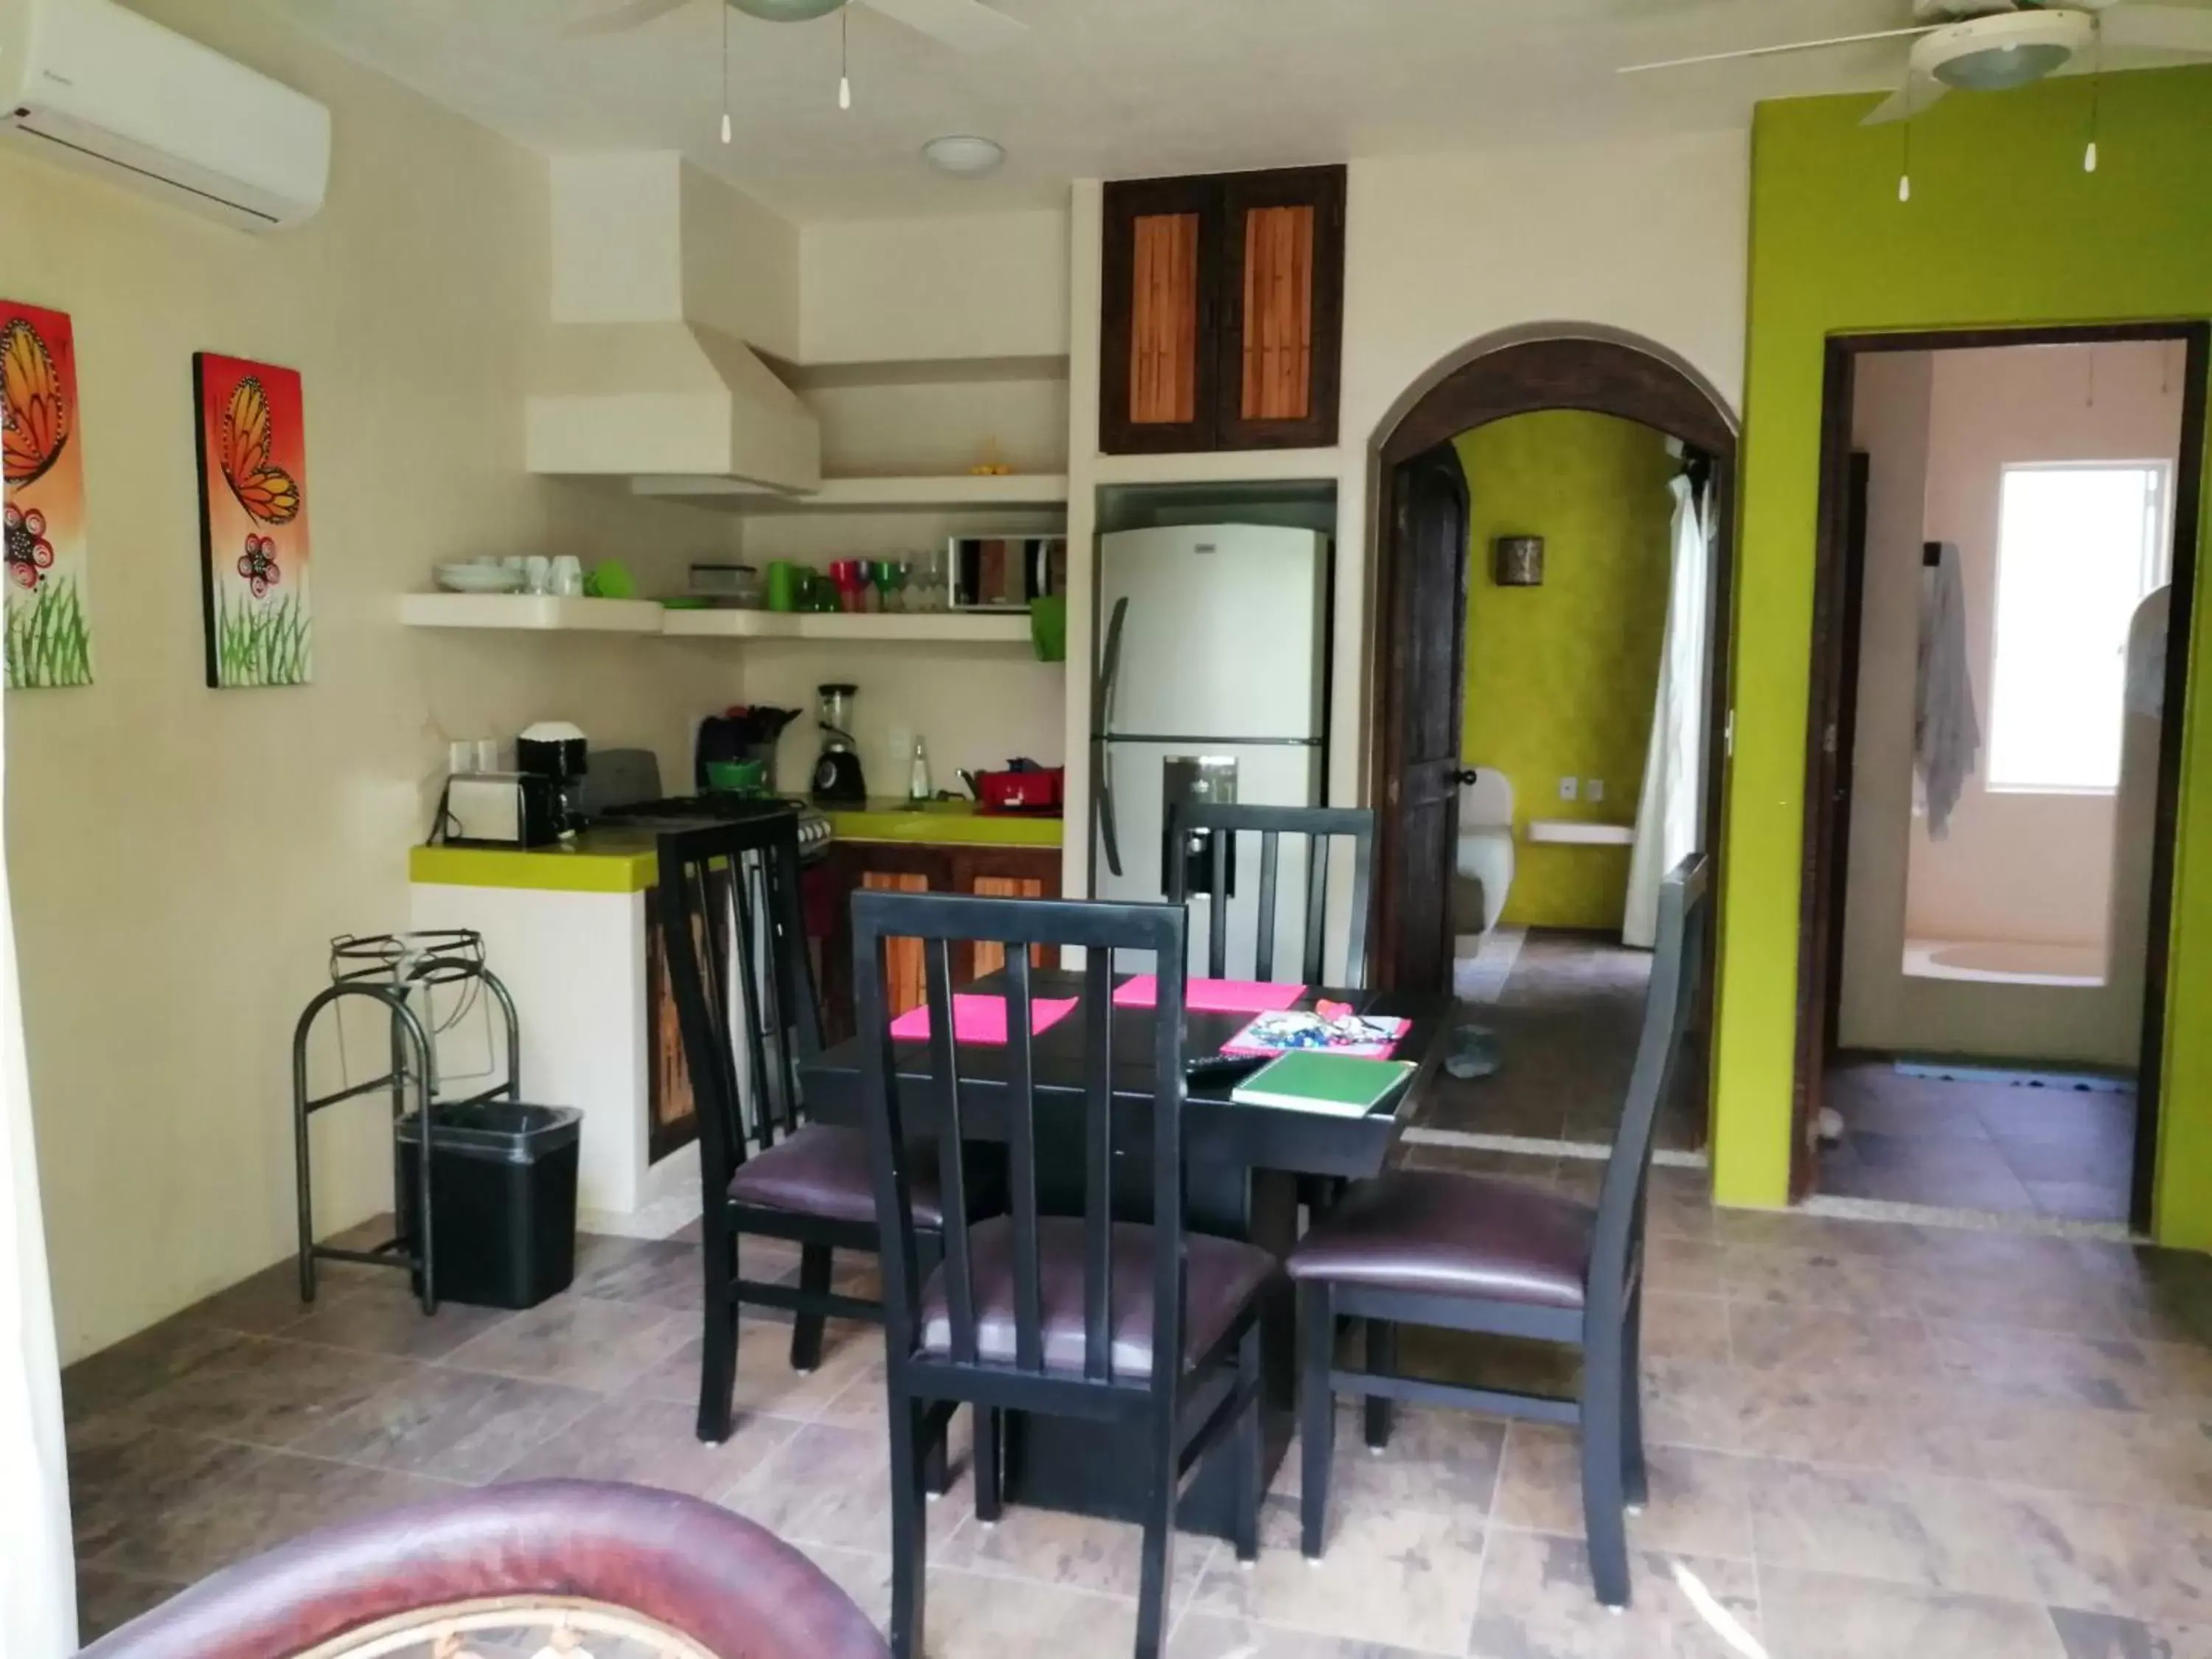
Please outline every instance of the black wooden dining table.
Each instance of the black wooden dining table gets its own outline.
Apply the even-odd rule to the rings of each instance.
[[[1325,1000],[1411,1022],[1395,1053],[1418,1066],[1410,1083],[1383,1109],[1358,1118],[1232,1102],[1229,1085],[1190,1090],[1183,1108],[1187,1221],[1190,1230],[1251,1241],[1284,1255],[1296,1241],[1301,1176],[1358,1178],[1377,1174],[1439,1075],[1458,1005],[1447,995],[1319,988],[1306,992],[1298,1007]],[[1005,1491],[1012,1502],[1122,1518],[1136,1517],[1146,1460],[1139,1441],[1088,1421],[1012,1416],[1007,1425]],[[1079,1133],[1085,1054],[1080,1018],[1073,1014],[1036,1036],[1033,1057],[1041,1206],[1047,1212],[1080,1213],[1083,1173]],[[1153,1008],[1115,1006],[1109,1035],[1115,1103],[1115,1201],[1117,1219],[1149,1219]],[[1297,1372],[1293,1297],[1282,1284],[1261,1310],[1265,1471],[1271,1480],[1287,1447],[1295,1419]],[[853,1037],[800,1066],[807,1111],[817,1122],[866,1127],[861,1037]],[[959,1051],[963,1130],[973,1141],[1004,1140],[1008,1103],[1006,1048],[963,1043]],[[1232,1516],[1231,1471],[1225,1446],[1194,1472],[1177,1516],[1186,1531],[1227,1537]],[[1252,1013],[1193,1009],[1185,1014],[1185,1060],[1218,1054],[1253,1018]],[[1030,977],[1036,1000],[1079,996],[1081,975],[1039,969]],[[900,1077],[924,1083],[932,1076],[926,1040],[897,1043],[893,1058]],[[932,1124],[931,1091],[916,1089],[904,1109],[913,1127]],[[1004,994],[1002,974],[960,988],[971,994]]]

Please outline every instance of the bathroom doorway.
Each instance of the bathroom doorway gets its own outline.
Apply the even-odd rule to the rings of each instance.
[[[1372,653],[1377,711],[1373,796],[1381,820],[1376,962],[1394,985],[1454,986],[1486,1043],[1414,1134],[1480,1153],[1574,1157],[1592,1164],[1610,1143],[1630,1067],[1650,958],[1635,935],[1631,867],[1653,896],[1668,857],[1713,849],[1723,767],[1735,430],[1726,407],[1689,371],[1647,343],[1615,338],[1521,338],[1473,351],[1413,402],[1382,445],[1383,536]],[[1681,1089],[1662,1118],[1662,1156],[1693,1160],[1706,1139],[1706,1079],[1702,1064],[1685,1066]]]
[[[1797,1191],[1850,1204],[1903,1204],[2045,1222],[2147,1228],[2154,1163],[2174,816],[2203,444],[2204,328],[2179,325],[1832,341],[1809,769],[1805,964],[1801,987]]]

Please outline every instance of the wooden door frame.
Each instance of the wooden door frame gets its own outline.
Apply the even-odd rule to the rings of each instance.
[[[1838,614],[1821,598],[1839,589],[1845,555],[1839,507],[1849,468],[1856,358],[1872,353],[2154,341],[2183,342],[2186,355],[2179,452],[2175,459],[2173,531],[2166,662],[2157,785],[2129,1222],[2146,1232],[2153,1214],[2167,1014],[2175,851],[2187,711],[2188,676],[2206,455],[2208,372],[2212,372],[2212,324],[2182,319],[2101,325],[1942,330],[1830,336],[1826,345],[1814,574],[1815,611],[1809,671],[1803,854],[1801,859],[1800,956],[1790,1188],[1793,1200],[1812,1190],[1819,1164],[1808,1103],[1817,1099],[1817,1080],[1808,1073],[1824,1061],[1830,1010],[1815,979],[1802,971],[1813,951],[1831,951],[1843,931],[1831,920],[1824,926],[1820,896],[1837,877],[1832,861],[1820,859],[1821,813],[1838,811],[1845,830],[1841,857],[1848,858],[1849,792],[1839,804],[1820,800],[1823,713],[1818,688],[1847,649],[1855,657],[1858,641],[1844,640]]]
[[[1563,409],[1606,414],[1642,424],[1693,446],[1711,459],[1712,537],[1708,637],[1710,692],[1702,838],[1717,866],[1729,747],[1739,422],[1722,396],[1688,364],[1655,343],[1607,329],[1553,325],[1493,337],[1460,353],[1385,426],[1378,443],[1367,647],[1370,720],[1368,795],[1378,815],[1376,883],[1370,958],[1387,977],[1395,959],[1402,926],[1395,908],[1398,831],[1389,785],[1400,769],[1399,663],[1388,635],[1396,601],[1396,538],[1390,534],[1401,469],[1422,453],[1476,428],[1518,415]],[[1706,997],[1711,996],[1721,927],[1707,927]]]

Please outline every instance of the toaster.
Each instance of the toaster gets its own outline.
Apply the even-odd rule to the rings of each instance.
[[[543,774],[484,774],[457,775],[447,779],[441,804],[436,839],[449,844],[528,848],[552,845],[560,840],[564,817],[556,780]]]

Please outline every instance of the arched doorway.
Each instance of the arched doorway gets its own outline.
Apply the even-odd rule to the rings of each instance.
[[[1479,340],[1433,374],[1385,427],[1377,447],[1376,565],[1368,652],[1371,726],[1370,795],[1379,821],[1371,958],[1381,985],[1438,991],[1449,984],[1454,946],[1450,886],[1457,830],[1468,571],[1468,487],[1451,441],[1471,429],[1517,415],[1562,409],[1610,415],[1650,427],[1699,451],[1710,462],[1716,526],[1708,633],[1711,665],[1704,820],[1710,838],[1720,818],[1725,744],[1737,421],[1717,391],[1662,347],[1611,331],[1559,325]]]

